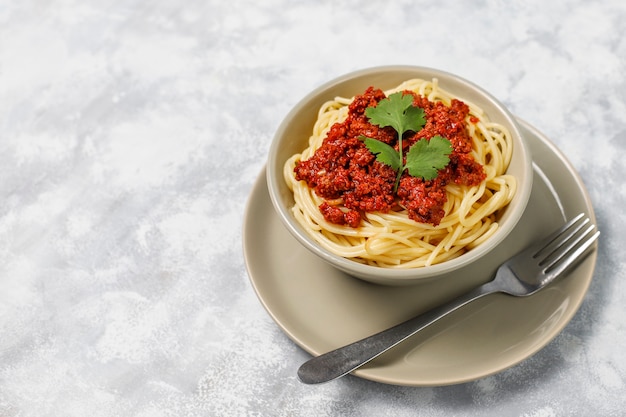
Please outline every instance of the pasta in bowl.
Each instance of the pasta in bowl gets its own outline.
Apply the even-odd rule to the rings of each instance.
[[[295,106],[279,127],[270,148],[267,169],[268,188],[274,206],[285,226],[306,248],[350,275],[381,284],[409,284],[450,273],[486,255],[504,239],[520,219],[530,195],[532,184],[531,158],[513,117],[503,105],[479,87],[452,74],[424,67],[394,66],[367,69],[343,76],[316,89]]]

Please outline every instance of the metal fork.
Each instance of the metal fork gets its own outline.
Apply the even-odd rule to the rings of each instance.
[[[532,245],[508,260],[499,267],[493,280],[474,289],[445,304],[386,330],[313,358],[303,364],[298,371],[298,376],[301,381],[308,384],[315,384],[330,381],[350,373],[448,314],[479,298],[492,293],[504,293],[516,296],[528,296],[542,289],[580,261],[587,255],[600,234],[590,220],[581,213],[542,241]]]

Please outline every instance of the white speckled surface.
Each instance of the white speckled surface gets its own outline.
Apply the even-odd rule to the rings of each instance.
[[[16,416],[416,416],[476,415],[544,417],[578,415],[619,416],[626,407],[626,311],[624,207],[626,170],[621,153],[626,147],[626,4],[621,0],[550,2],[456,1],[242,1],[0,0],[0,417]],[[595,277],[582,307],[564,331],[540,353],[504,372],[472,383],[436,388],[395,387],[351,377],[316,387],[299,384],[294,372],[308,356],[280,331],[255,296],[246,272],[241,241],[243,211],[253,183],[263,166],[273,132],[292,105],[318,84],[355,69],[386,64],[424,65],[454,72],[484,87],[553,140],[582,175],[593,201],[602,235]]]

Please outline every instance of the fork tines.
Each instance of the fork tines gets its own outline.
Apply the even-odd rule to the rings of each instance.
[[[536,246],[536,251],[533,257],[540,260],[538,265],[542,268],[545,274],[550,275],[558,275],[579,261],[583,259],[587,252],[598,238],[600,233],[592,222],[584,213],[580,213],[551,235],[549,236]]]

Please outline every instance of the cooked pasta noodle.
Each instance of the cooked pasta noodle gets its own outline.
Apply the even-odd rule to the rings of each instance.
[[[513,176],[505,174],[513,152],[512,137],[504,126],[489,120],[480,107],[462,98],[458,98],[470,108],[465,123],[472,142],[471,154],[475,160],[483,166],[486,177],[478,186],[468,186],[448,183],[445,189],[447,198],[443,207],[445,214],[438,225],[417,222],[409,217],[406,210],[399,206],[388,212],[364,212],[360,227],[334,224],[325,220],[319,208],[324,201],[306,182],[296,180],[294,171],[297,161],[309,159],[321,145],[332,125],[346,119],[351,99],[338,97],[321,105],[307,148],[287,160],[284,166],[284,178],[294,195],[295,204],[292,209],[295,218],[321,246],[338,255],[362,263],[389,268],[417,268],[440,263],[459,256],[483,242],[497,230],[499,213],[512,199],[516,190],[516,182]],[[437,78],[431,81],[413,79],[385,92],[386,96],[398,91],[410,90],[432,102],[442,102],[448,106],[455,97],[438,86]]]

